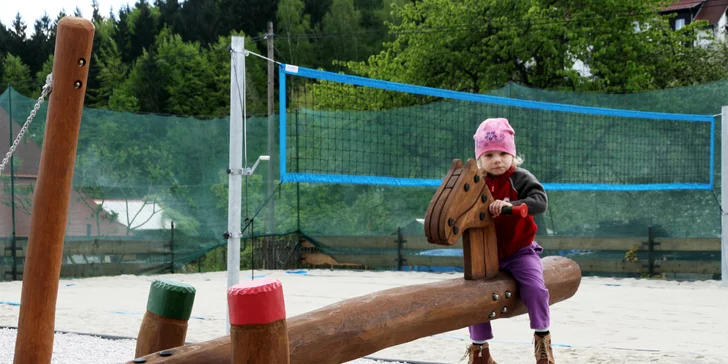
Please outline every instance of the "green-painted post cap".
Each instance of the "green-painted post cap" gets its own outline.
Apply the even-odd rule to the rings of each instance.
[[[164,280],[154,280],[151,285],[148,298],[147,307],[147,311],[165,318],[188,320],[191,314],[196,291],[194,287],[186,283]]]

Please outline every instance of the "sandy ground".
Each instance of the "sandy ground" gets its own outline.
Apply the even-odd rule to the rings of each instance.
[[[618,279],[585,277],[575,297],[552,306],[552,331],[554,351],[557,363],[728,363],[728,288],[717,281],[683,282],[656,280]],[[226,291],[226,272],[209,273],[148,276],[124,276],[62,280],[59,289],[56,318],[56,330],[136,337],[144,312],[150,283],[157,278],[176,280],[192,284],[197,291],[186,340],[194,343],[225,335]],[[316,309],[338,301],[390,288],[461,277],[461,273],[443,274],[416,272],[377,272],[309,270],[296,272],[276,271],[254,271],[255,277],[275,277],[283,283],[288,317]],[[469,341],[467,327],[371,353],[372,357],[447,363],[458,363]],[[533,363],[532,335],[526,314],[518,317],[493,321],[495,338],[491,343],[491,353],[499,363]],[[22,282],[0,282],[0,326],[17,326]],[[14,339],[0,339],[0,364],[12,356]],[[251,280],[251,271],[241,272],[241,281]],[[130,350],[130,359],[134,348],[128,341],[123,344],[129,347],[114,350]],[[64,346],[63,340],[57,338],[56,346]]]

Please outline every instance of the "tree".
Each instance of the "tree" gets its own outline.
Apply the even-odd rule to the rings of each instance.
[[[135,59],[142,54],[145,50],[149,50],[155,41],[155,38],[161,28],[159,21],[160,16],[159,11],[156,7],[150,6],[147,0],[139,0],[136,4],[134,9],[129,15],[127,20],[130,36],[130,41],[131,59]]]
[[[551,89],[629,91],[655,88],[661,71],[655,61],[660,60],[658,64],[675,63],[685,53],[691,53],[690,47],[673,54],[666,52],[678,43],[695,37],[688,26],[680,38],[666,30],[667,19],[654,13],[665,2],[661,0],[574,1],[518,0],[498,0],[453,2],[444,0],[423,0],[394,7],[395,13],[402,21],[400,25],[391,25],[390,30],[396,34],[396,40],[387,44],[383,51],[363,62],[347,62],[346,67],[353,72],[369,77],[477,93],[502,86],[511,81],[532,87]],[[572,67],[577,59],[583,61],[591,70],[592,76],[582,76]],[[635,32],[635,24],[648,31]]]
[[[4,71],[0,83],[4,85],[10,85],[18,92],[27,96],[31,94],[32,82],[29,68],[19,57],[12,54],[7,54],[2,61],[2,68]]]
[[[276,16],[276,42],[276,48],[280,50],[279,56],[287,63],[312,67],[311,62],[313,57],[311,45],[309,39],[301,34],[313,33],[311,26],[310,15],[304,13],[305,7],[303,0],[280,0]]]
[[[336,66],[332,62],[333,60],[358,61],[365,59],[367,55],[362,47],[362,43],[358,36],[350,34],[357,34],[362,32],[361,19],[361,12],[355,8],[353,0],[333,0],[330,10],[326,14],[323,19],[322,25],[322,29],[324,33],[330,36],[321,41],[321,48],[322,62],[325,67],[329,67]]]

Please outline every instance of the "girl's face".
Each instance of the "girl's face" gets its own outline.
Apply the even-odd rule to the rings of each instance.
[[[480,156],[479,161],[481,169],[492,175],[497,176],[502,174],[506,172],[513,164],[513,156],[505,152],[499,151],[487,151]]]

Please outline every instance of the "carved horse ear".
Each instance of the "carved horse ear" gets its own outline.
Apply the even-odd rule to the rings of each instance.
[[[425,215],[425,232],[428,242],[438,245],[454,245],[466,230],[470,228],[483,228],[488,226],[493,222],[488,213],[488,207],[493,199],[480,172],[474,159],[469,158],[464,165],[461,160],[455,158],[450,169],[432,199]]]

